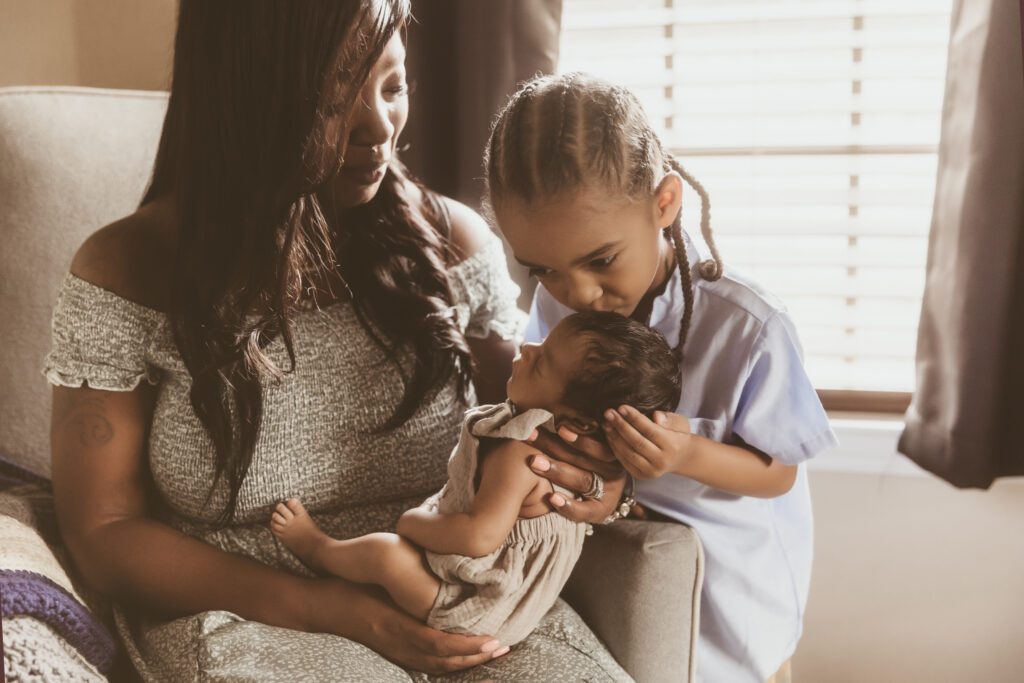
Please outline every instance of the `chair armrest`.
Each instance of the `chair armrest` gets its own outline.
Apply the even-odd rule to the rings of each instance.
[[[700,593],[703,576],[703,554],[700,542],[693,530],[682,524],[633,520],[623,520],[608,526],[596,526],[594,535],[586,540],[581,557],[561,595],[581,616],[626,671],[637,681],[694,681],[695,648],[699,624]]]

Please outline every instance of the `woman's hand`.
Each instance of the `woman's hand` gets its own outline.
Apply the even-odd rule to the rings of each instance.
[[[558,493],[549,494],[548,501],[557,512],[576,522],[602,523],[619,505],[626,480],[626,473],[608,446],[590,437],[577,434],[563,425],[556,435],[544,430],[536,430],[529,441],[534,447],[551,457],[531,456],[528,461],[533,472],[560,486],[581,495],[592,487],[594,473],[604,479],[604,493],[601,499],[570,500]]]
[[[657,411],[653,421],[630,406],[622,406],[617,410],[606,410],[603,426],[610,448],[619,462],[635,479],[653,479],[668,473],[684,473],[693,453],[694,440],[690,432],[689,421],[685,416]]]
[[[509,649],[490,636],[471,636],[442,632],[425,625],[396,607],[375,589],[355,585],[339,579],[308,579],[304,611],[308,620],[304,625],[304,630],[329,633],[356,640],[400,666],[430,674],[445,674],[478,665],[504,655]]]

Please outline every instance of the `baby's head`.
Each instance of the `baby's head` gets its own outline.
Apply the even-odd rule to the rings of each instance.
[[[657,410],[672,412],[678,404],[681,388],[680,360],[661,334],[636,321],[615,313],[590,311],[572,315],[562,320],[541,344],[525,344],[515,361],[507,387],[509,400],[519,409],[542,408],[552,412],[559,423],[567,423],[578,432],[592,434],[596,432],[605,410],[627,404],[650,417]]]

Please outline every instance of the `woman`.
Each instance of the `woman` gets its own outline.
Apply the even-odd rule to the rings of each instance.
[[[313,577],[273,537],[264,522],[278,500],[301,496],[324,529],[339,538],[392,528],[400,513],[440,487],[464,408],[475,399],[501,400],[519,317],[500,244],[474,212],[416,185],[395,155],[407,114],[403,28],[410,15],[407,0],[274,2],[181,0],[173,85],[152,183],[138,211],[92,235],[75,256],[54,316],[54,341],[46,373],[55,386],[52,435],[54,492],[63,536],[85,581],[116,601],[115,620],[133,661],[146,679],[409,680],[405,669],[438,673],[485,665],[491,677],[618,679],[625,675],[571,610],[559,604],[530,640],[510,654],[487,634],[471,637],[436,632],[407,617],[379,592],[335,579]]]

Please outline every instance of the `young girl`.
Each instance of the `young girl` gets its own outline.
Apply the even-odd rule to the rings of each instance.
[[[613,310],[646,323],[682,349],[683,394],[676,412],[688,421],[656,413],[652,421],[627,405],[605,413],[604,427],[611,452],[638,481],[637,498],[646,509],[694,527],[707,554],[697,658],[698,680],[714,682],[765,681],[792,655],[799,639],[809,583],[812,551],[812,517],[806,474],[800,463],[836,443],[824,411],[802,365],[802,353],[793,324],[780,303],[755,284],[724,268],[710,235],[707,192],[664,150],[635,97],[630,92],[579,73],[533,79],[514,95],[495,123],[487,152],[488,208],[518,259],[539,281],[526,334],[527,341],[542,340],[565,315],[584,310]],[[702,198],[701,230],[713,258],[703,262],[681,226],[682,185],[685,179]],[[573,466],[536,457],[533,470],[564,476]],[[555,494],[548,499],[566,515],[577,519],[583,504]]]

